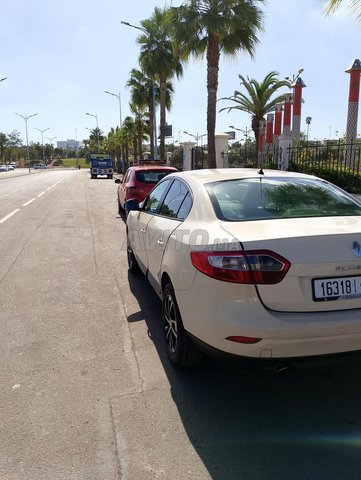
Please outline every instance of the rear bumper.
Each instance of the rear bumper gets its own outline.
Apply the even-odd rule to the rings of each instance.
[[[230,364],[233,366],[237,366],[248,369],[267,369],[279,371],[295,368],[306,368],[329,367],[361,362],[361,350],[347,352],[299,357],[288,357],[270,358],[252,357],[234,354],[223,351],[213,347],[190,335],[193,341],[201,351],[210,357],[220,362]]]

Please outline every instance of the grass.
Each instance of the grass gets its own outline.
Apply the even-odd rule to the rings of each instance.
[[[67,168],[74,168],[78,166],[79,164],[81,167],[82,168],[89,168],[89,163],[87,163],[85,158],[64,158],[66,159],[62,159],[62,165]]]

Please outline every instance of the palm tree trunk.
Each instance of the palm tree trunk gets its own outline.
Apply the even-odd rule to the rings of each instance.
[[[160,149],[159,147],[160,153],[160,161],[163,162],[165,161],[165,138],[166,116],[166,98],[167,78],[161,75],[160,82]]]
[[[153,101],[148,102],[149,116],[149,127],[150,133],[149,131],[150,141],[150,156],[151,160],[154,160],[155,151],[154,144],[154,116],[153,105]]]
[[[215,128],[216,120],[216,107],[218,83],[219,61],[220,57],[219,46],[214,36],[210,33],[208,38],[207,57],[207,90],[208,94],[207,113],[207,125],[208,147],[208,168],[216,168]]]

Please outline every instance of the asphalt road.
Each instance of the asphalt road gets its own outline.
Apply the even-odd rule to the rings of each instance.
[[[160,302],[143,277],[128,274],[124,247],[125,225],[117,213],[114,181],[105,179],[91,180],[86,171],[60,170],[8,178],[0,177],[0,320],[1,324],[0,403],[0,480],[184,480],[277,480],[296,479],[359,480],[361,468],[361,374],[359,365],[324,369],[295,371],[279,377],[268,372],[250,372],[206,360],[198,369],[181,371],[173,369],[167,361],[159,322]]]

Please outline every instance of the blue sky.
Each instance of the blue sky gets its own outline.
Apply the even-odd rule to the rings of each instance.
[[[143,19],[150,17],[155,6],[163,7],[172,2],[139,0],[128,2],[117,0],[31,0],[1,0],[0,77],[8,77],[0,85],[0,133],[18,130],[25,142],[25,121],[13,113],[24,115],[39,114],[28,121],[29,141],[41,141],[41,135],[36,129],[50,129],[44,133],[44,139],[56,137],[53,142],[74,138],[81,140],[89,136],[88,128],[96,127],[96,119],[85,114],[97,115],[100,128],[106,133],[119,123],[119,105],[116,98],[103,93],[107,90],[121,95],[123,120],[129,113],[129,91],[126,86],[130,70],[137,66],[139,49],[136,42],[137,30],[121,25],[121,19],[137,25]],[[357,26],[354,19],[341,10],[335,15],[326,18],[321,0],[267,0],[264,5],[264,29],[253,60],[244,54],[234,59],[221,58],[218,98],[230,96],[239,86],[238,73],[260,81],[271,71],[276,70],[281,78],[297,73],[299,68],[303,68],[302,78],[304,82],[301,130],[306,131],[305,117],[312,116],[309,137],[321,139],[343,135],[346,128],[349,76],[345,71],[355,58],[361,58],[361,26]],[[174,81],[175,91],[172,108],[167,117],[168,123],[173,125],[174,140],[182,141],[191,139],[182,131],[200,135],[206,133],[206,62],[191,60],[184,68],[183,78]],[[249,115],[238,112],[217,114],[217,132],[230,131],[229,124],[242,129],[251,128]],[[229,104],[219,101],[219,109]],[[173,1],[174,6],[180,5],[180,1]]]

